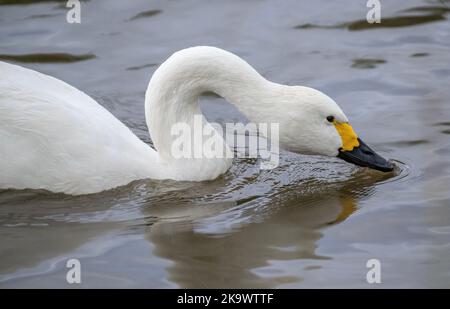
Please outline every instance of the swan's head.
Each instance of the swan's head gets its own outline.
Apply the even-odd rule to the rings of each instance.
[[[294,86],[286,88],[283,92],[281,105],[283,109],[281,113],[282,117],[280,120],[280,142],[282,147],[292,151],[304,154],[323,155],[327,156],[338,157],[346,161],[357,165],[364,166],[383,171],[392,171],[393,167],[391,163],[376,153],[363,142],[357,135],[350,124],[347,117],[341,109],[331,98],[319,91],[311,88],[298,86]]]

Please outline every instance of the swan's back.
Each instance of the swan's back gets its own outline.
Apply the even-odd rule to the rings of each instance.
[[[25,68],[0,61],[0,188],[39,188],[68,193],[85,193],[96,192],[123,184],[135,179],[143,178],[146,172],[142,167],[148,165],[148,156],[153,156],[153,151],[141,141],[124,125],[88,95],[60,80]]]

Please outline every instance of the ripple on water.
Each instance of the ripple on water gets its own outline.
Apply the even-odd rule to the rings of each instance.
[[[309,23],[300,24],[294,27],[296,29],[346,29],[350,31],[355,31],[370,30],[384,28],[394,28],[407,27],[430,23],[442,21],[446,20],[446,15],[449,11],[448,7],[434,6],[428,7],[416,7],[400,11],[399,13],[417,12],[426,13],[423,15],[401,15],[389,17],[383,17],[381,23],[368,23],[366,19],[359,20],[330,25],[324,25]]]
[[[157,15],[163,12],[160,10],[149,10],[147,11],[141,12],[137,14],[126,21],[132,21],[138,19],[150,17]]]
[[[33,54],[18,54],[14,55],[8,54],[0,54],[0,60],[10,61],[24,63],[70,63],[88,60],[92,59],[96,57],[94,54],[81,54],[77,55],[65,53],[37,53]]]

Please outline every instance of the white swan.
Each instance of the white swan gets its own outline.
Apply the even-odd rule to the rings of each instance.
[[[231,159],[221,158],[175,159],[170,152],[174,138],[171,134],[172,125],[179,122],[191,124],[195,115],[201,114],[197,98],[205,91],[212,91],[227,99],[253,122],[278,122],[280,127],[280,146],[296,152],[332,156],[340,156],[357,164],[387,171],[392,169],[391,164],[373,152],[359,140],[349,124],[347,117],[333,100],[321,92],[308,87],[280,85],[266,80],[241,58],[229,52],[213,47],[193,47],[176,52],[156,70],[148,86],[145,99],[145,109],[147,125],[156,151],[142,141],[109,112],[84,93],[58,79],[16,65],[0,62],[0,188],[30,189],[41,189],[75,195],[99,192],[145,178],[202,181],[216,178],[230,167]],[[224,142],[219,134],[215,133],[218,141]]]

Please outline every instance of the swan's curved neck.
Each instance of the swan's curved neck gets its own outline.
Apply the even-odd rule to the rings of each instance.
[[[194,116],[201,114],[198,99],[201,94],[207,91],[212,91],[223,97],[229,102],[233,104],[249,119],[256,122],[268,121],[265,113],[271,110],[264,105],[269,103],[274,95],[274,89],[277,85],[266,80],[245,61],[233,54],[213,47],[196,47],[183,50],[174,54],[157,69],[150,82],[146,94],[146,118],[150,134],[155,147],[162,158],[170,160],[171,156],[171,145],[174,138],[170,132],[173,125],[181,122],[193,126]]]

